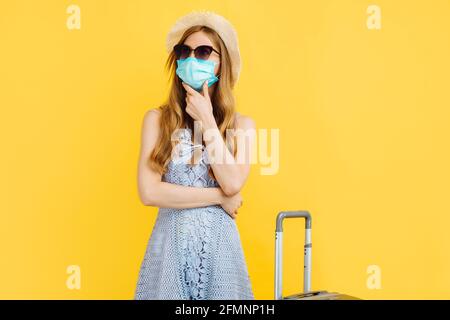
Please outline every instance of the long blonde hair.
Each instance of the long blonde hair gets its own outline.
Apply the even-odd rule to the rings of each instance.
[[[160,111],[160,134],[155,147],[151,153],[149,159],[149,166],[163,175],[167,170],[167,166],[171,157],[172,150],[174,146],[171,140],[172,134],[178,129],[186,127],[191,129],[194,133],[194,121],[186,111],[185,90],[182,85],[180,80],[176,74],[176,54],[172,51],[169,55],[165,66],[170,75],[171,87],[168,97],[165,103],[158,107]],[[220,132],[225,141],[228,148],[234,156],[236,155],[235,140],[230,143],[230,139],[226,137],[227,129],[235,129],[235,101],[232,90],[234,83],[232,77],[231,64],[231,60],[225,45],[219,35],[212,29],[206,26],[197,25],[186,30],[178,43],[183,44],[186,39],[195,32],[202,31],[208,35],[215,48],[219,48],[220,56],[220,75],[213,94],[211,97],[211,101],[213,108],[213,114]],[[214,175],[210,167],[209,173],[213,179]]]

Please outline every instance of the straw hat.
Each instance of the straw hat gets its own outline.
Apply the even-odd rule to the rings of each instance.
[[[190,13],[179,18],[172,27],[169,32],[166,39],[166,47],[168,54],[172,51],[174,46],[178,43],[185,31],[189,28],[196,25],[203,25],[215,30],[223,41],[227,49],[231,60],[232,78],[233,85],[236,83],[239,77],[241,66],[241,62],[237,34],[231,23],[222,16],[210,11],[200,10],[202,11],[193,11]]]

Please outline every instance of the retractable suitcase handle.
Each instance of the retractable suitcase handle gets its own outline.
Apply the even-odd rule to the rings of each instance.
[[[282,223],[285,218],[305,218],[305,233],[304,256],[304,293],[311,292],[311,251],[312,247],[311,238],[311,229],[312,219],[310,213],[307,211],[281,211],[277,216],[276,221],[275,244],[275,299],[279,300],[283,298],[282,293],[282,244],[283,228]]]

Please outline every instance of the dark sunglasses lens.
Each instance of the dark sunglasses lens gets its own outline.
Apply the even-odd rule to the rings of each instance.
[[[176,45],[174,48],[175,53],[178,59],[184,59],[188,57],[191,51],[189,47],[185,45]]]
[[[208,59],[212,51],[212,48],[208,46],[200,46],[195,49],[195,54],[196,58],[206,60]]]

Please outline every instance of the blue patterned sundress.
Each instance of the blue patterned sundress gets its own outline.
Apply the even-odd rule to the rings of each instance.
[[[219,204],[204,207],[180,209],[168,208],[159,208],[157,218],[148,242],[145,254],[140,266],[135,296],[135,300],[158,299],[204,300],[228,299],[249,300],[254,300],[252,288],[236,223]],[[168,171],[162,176],[163,181],[180,185],[200,187],[219,187],[218,183],[208,175],[209,164],[207,158],[207,152],[203,145],[192,143],[191,138],[192,134],[190,128],[183,128],[179,139],[180,157],[171,159],[168,165]],[[202,148],[201,156],[199,162],[194,165],[189,165],[188,161],[196,148]]]

